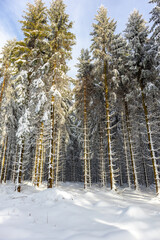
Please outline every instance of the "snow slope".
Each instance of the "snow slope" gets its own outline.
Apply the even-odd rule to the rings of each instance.
[[[160,240],[160,199],[154,196],[153,191],[149,190],[149,193],[141,192],[137,192],[132,190],[124,189],[118,192],[113,192],[108,189],[102,189],[95,186],[87,191],[83,191],[83,184],[68,183],[62,184],[56,189],[46,189],[45,184],[38,189],[37,189],[26,182],[21,193],[14,192],[14,185],[10,183],[4,185],[0,185],[0,240],[8,240],[12,239],[19,240],[23,239],[30,240],[40,239],[49,240],[97,240],[101,239],[112,240],[134,240],[138,239],[143,240]]]

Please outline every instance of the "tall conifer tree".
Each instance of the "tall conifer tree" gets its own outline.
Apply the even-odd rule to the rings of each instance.
[[[150,124],[149,113],[149,109],[147,105],[147,100],[145,92],[145,88],[148,82],[152,80],[153,80],[153,73],[151,73],[151,69],[153,71],[151,59],[148,63],[147,55],[148,56],[146,48],[147,44],[148,28],[146,25],[144,20],[137,10],[133,10],[135,11],[130,15],[125,31],[125,35],[128,40],[130,45],[132,49],[131,69],[133,78],[135,78],[137,82],[137,89],[139,86],[141,95],[143,109],[144,111],[145,120],[147,131],[148,141],[150,154],[152,161],[153,168],[155,181],[156,185],[156,192],[158,193],[160,190],[159,176],[158,169],[154,147],[154,145],[151,126]]]
[[[50,150],[49,163],[48,186],[51,189],[53,185],[53,165],[54,145],[54,141],[55,107],[55,96],[59,91],[59,96],[62,96],[67,91],[68,85],[68,81],[65,75],[68,69],[67,64],[67,60],[71,59],[71,53],[72,47],[75,42],[75,35],[71,31],[73,23],[69,19],[69,15],[65,11],[66,7],[62,0],[53,0],[51,3],[50,8],[48,12],[48,15],[50,23],[50,33],[49,37],[50,51],[49,59],[50,69],[50,76],[49,78],[51,82],[50,88],[51,98],[51,106],[50,115],[51,123]]]
[[[110,77],[109,79],[110,67],[109,62],[111,58],[110,53],[110,44],[114,37],[114,32],[116,27],[116,23],[107,16],[107,9],[103,6],[102,5],[98,11],[98,13],[95,17],[96,23],[93,24],[93,32],[91,33],[92,37],[92,43],[91,48],[93,55],[95,59],[98,63],[101,70],[101,81],[103,82],[104,86],[105,96],[106,110],[107,126],[108,148],[108,153],[110,172],[110,177],[111,189],[115,189],[115,184],[113,164],[113,152],[112,147],[111,132],[110,127],[111,129],[110,114],[109,92],[109,85]]]
[[[20,101],[22,104],[22,115],[19,120],[19,125],[17,134],[19,145],[20,152],[19,153],[18,169],[17,178],[17,183],[16,190],[19,191],[21,190],[22,173],[22,169],[25,150],[25,133],[29,135],[30,129],[30,125],[31,125],[30,121],[31,117],[30,107],[30,103],[32,96],[31,92],[33,87],[32,84],[34,80],[37,75],[37,70],[40,65],[43,64],[42,62],[45,58],[46,41],[43,40],[47,38],[48,31],[47,20],[46,9],[43,2],[40,0],[35,0],[35,3],[33,4],[28,3],[28,7],[27,11],[23,17],[24,21],[20,21],[22,25],[22,30],[25,36],[23,41],[18,42],[14,50],[14,54],[13,59],[16,65],[17,69],[17,77],[14,84],[18,85],[18,81],[24,87],[25,91],[22,92],[23,98],[20,92]]]

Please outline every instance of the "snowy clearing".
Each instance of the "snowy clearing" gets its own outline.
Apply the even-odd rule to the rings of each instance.
[[[95,240],[102,239],[113,240],[117,239],[130,240],[134,240],[138,239],[143,240],[160,240],[160,199],[156,197],[153,191],[149,189],[148,193],[144,192],[137,192],[132,190],[124,189],[117,193],[113,192],[106,188],[102,189],[95,186],[87,191],[84,191],[82,184],[70,183],[61,184],[57,189],[46,189],[46,186],[44,185],[37,189],[27,182],[23,185],[21,193],[14,192],[14,185],[11,183],[0,185],[0,240],[16,239],[17,240],[22,239],[31,240],[40,239],[51,240],[49,239],[58,240],[64,239],[67,240]]]

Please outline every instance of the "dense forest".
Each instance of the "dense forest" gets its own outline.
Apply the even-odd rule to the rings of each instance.
[[[122,186],[139,189],[143,186],[148,187],[154,183],[156,194],[160,192],[160,100],[160,0],[150,0],[151,11],[150,16],[150,28],[146,23],[141,14],[136,10],[131,13],[123,33],[115,34],[116,22],[108,16],[107,10],[103,5],[99,8],[93,20],[90,49],[82,49],[77,62],[77,78],[73,79],[67,75],[69,69],[68,63],[72,56],[72,48],[76,41],[76,37],[72,30],[73,23],[66,12],[66,7],[62,0],[52,0],[48,9],[41,0],[35,0],[34,4],[28,4],[21,23],[24,39],[20,41],[14,40],[6,42],[2,50],[0,62],[0,169],[0,182],[4,183],[8,180],[15,182],[15,190],[21,192],[23,180],[32,181],[37,188],[43,181],[47,181],[48,189],[57,186],[60,181],[79,182],[84,182],[84,189],[90,187],[92,183],[99,183],[100,187],[109,187],[114,190]]]

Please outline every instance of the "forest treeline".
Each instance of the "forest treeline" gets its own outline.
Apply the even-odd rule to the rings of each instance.
[[[115,34],[116,22],[108,16],[107,10],[103,5],[99,8],[93,22],[91,36],[91,44],[90,49],[82,49],[77,62],[77,79],[68,77],[68,62],[71,58],[72,50],[76,38],[72,30],[73,23],[66,12],[66,7],[62,0],[53,0],[47,9],[42,0],[35,0],[34,4],[28,4],[21,23],[24,39],[19,42],[15,39],[7,42],[2,51],[0,70],[1,83],[0,88],[0,163],[1,174],[0,183],[4,183],[8,180],[15,182],[15,190],[20,192],[24,180],[32,181],[35,186],[39,186],[43,181],[47,181],[48,189],[58,185],[58,181],[84,182],[84,188],[90,187],[92,183],[98,183],[102,187],[107,186],[114,190],[120,186],[127,186],[138,190],[143,185],[147,187],[154,183],[156,193],[160,193],[160,182],[159,177],[160,163],[160,0],[152,0],[150,16],[151,25],[150,29],[140,13],[136,10],[131,13],[123,33]]]

